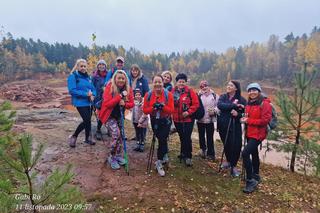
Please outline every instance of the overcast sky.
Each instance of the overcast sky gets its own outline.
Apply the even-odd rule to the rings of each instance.
[[[50,43],[59,42],[68,42],[77,46],[79,42],[87,45],[91,45],[91,35],[94,31],[97,36],[96,44],[101,45],[113,44],[117,46],[122,44],[125,48],[134,47],[145,53],[157,52],[168,53],[179,51],[187,51],[196,49],[220,52],[224,52],[228,47],[237,47],[241,45],[250,44],[251,41],[266,42],[271,34],[278,35],[281,40],[292,31],[295,36],[305,33],[309,34],[314,26],[320,26],[320,0],[180,0],[0,0],[0,24],[6,32],[11,32],[15,38],[20,37],[39,39]]]

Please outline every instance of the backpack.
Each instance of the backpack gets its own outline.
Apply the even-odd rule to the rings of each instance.
[[[205,113],[205,110],[200,96],[198,95],[197,95],[199,103],[199,107],[197,109],[191,116],[192,119],[196,119],[199,120],[204,117]],[[191,100],[191,104],[192,103],[191,94],[190,95],[190,91],[189,89],[189,93],[188,95]]]
[[[148,92],[147,101],[149,102],[151,98],[152,93],[152,89],[151,88]],[[164,89],[164,92],[166,103],[168,102],[168,90],[166,89]]]
[[[267,126],[268,132],[271,130],[273,130],[277,127],[278,123],[277,113],[275,108],[273,104],[271,102],[270,104],[272,108],[272,116],[270,121],[269,122]],[[263,105],[263,100],[260,106],[262,107]]]

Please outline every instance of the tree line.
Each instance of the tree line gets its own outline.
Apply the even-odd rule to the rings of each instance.
[[[195,85],[201,79],[207,79],[213,83],[213,86],[220,86],[229,78],[256,81],[270,79],[274,82],[290,86],[296,71],[302,69],[305,60],[312,64],[314,68],[320,68],[320,27],[314,27],[309,35],[295,36],[291,33],[286,36],[282,42],[278,36],[272,34],[267,41],[262,43],[256,42],[236,48],[234,47],[229,48],[223,53],[219,54],[215,52],[194,50],[187,52],[173,52],[170,54],[164,54],[152,52],[151,54],[144,54],[140,51],[132,47],[126,50],[123,46],[116,47],[115,45],[99,46],[94,44],[90,47],[84,45],[80,43],[76,46],[58,42],[51,44],[37,40],[21,38],[13,38],[12,34],[8,33],[3,33],[0,45],[0,82],[4,82],[17,79],[29,78],[36,73],[44,72],[49,73],[68,73],[78,58],[84,58],[88,60],[89,68],[93,70],[98,60],[102,57],[112,68],[115,58],[119,55],[125,56],[126,62],[127,69],[134,63],[138,64],[149,78],[156,72],[166,70],[170,70],[175,73],[184,72],[190,76],[190,80],[191,85]]]

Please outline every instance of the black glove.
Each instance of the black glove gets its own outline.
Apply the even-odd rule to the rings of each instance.
[[[164,105],[163,103],[157,103],[159,102],[153,104],[153,108],[156,110],[163,110],[161,109],[165,106]]]

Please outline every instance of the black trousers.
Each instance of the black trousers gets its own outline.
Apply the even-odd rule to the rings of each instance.
[[[194,122],[194,121],[190,122],[175,122],[175,126],[177,131],[179,135],[180,141],[180,145],[181,143],[180,149],[181,157],[186,158],[192,158],[192,144],[191,135],[193,130]]]
[[[247,175],[247,179],[251,179],[252,178],[252,174],[259,174],[259,170],[260,164],[259,156],[258,147],[261,143],[262,142],[252,138],[248,138],[247,143],[243,150],[242,155],[244,166],[246,170]],[[250,154],[252,158],[251,160],[250,158]]]
[[[238,122],[233,118],[231,118],[230,123],[229,134],[228,131],[227,125],[225,126],[220,125],[219,132],[220,137],[224,145],[224,149],[226,158],[232,167],[235,167],[240,157],[241,150],[242,144],[242,131],[240,122]]]
[[[164,118],[156,119],[156,118],[152,116],[151,118],[151,122],[153,133],[156,137],[158,141],[158,145],[157,156],[158,160],[163,160],[164,155],[167,153],[168,153],[168,138],[170,130],[171,124],[171,120],[166,118]]]
[[[91,128],[91,121],[92,111],[89,105],[84,107],[77,107],[77,109],[83,121],[78,126],[73,136],[78,137],[78,136],[83,129],[85,129],[85,140],[88,140],[89,134],[90,136]]]
[[[197,122],[199,137],[199,141],[200,149],[204,150],[202,151],[207,151],[207,155],[215,156],[214,141],[213,142],[214,127],[214,123],[201,123]]]
[[[136,140],[140,142],[145,141],[145,132],[146,128],[138,127],[138,123],[133,123],[135,130]]]

